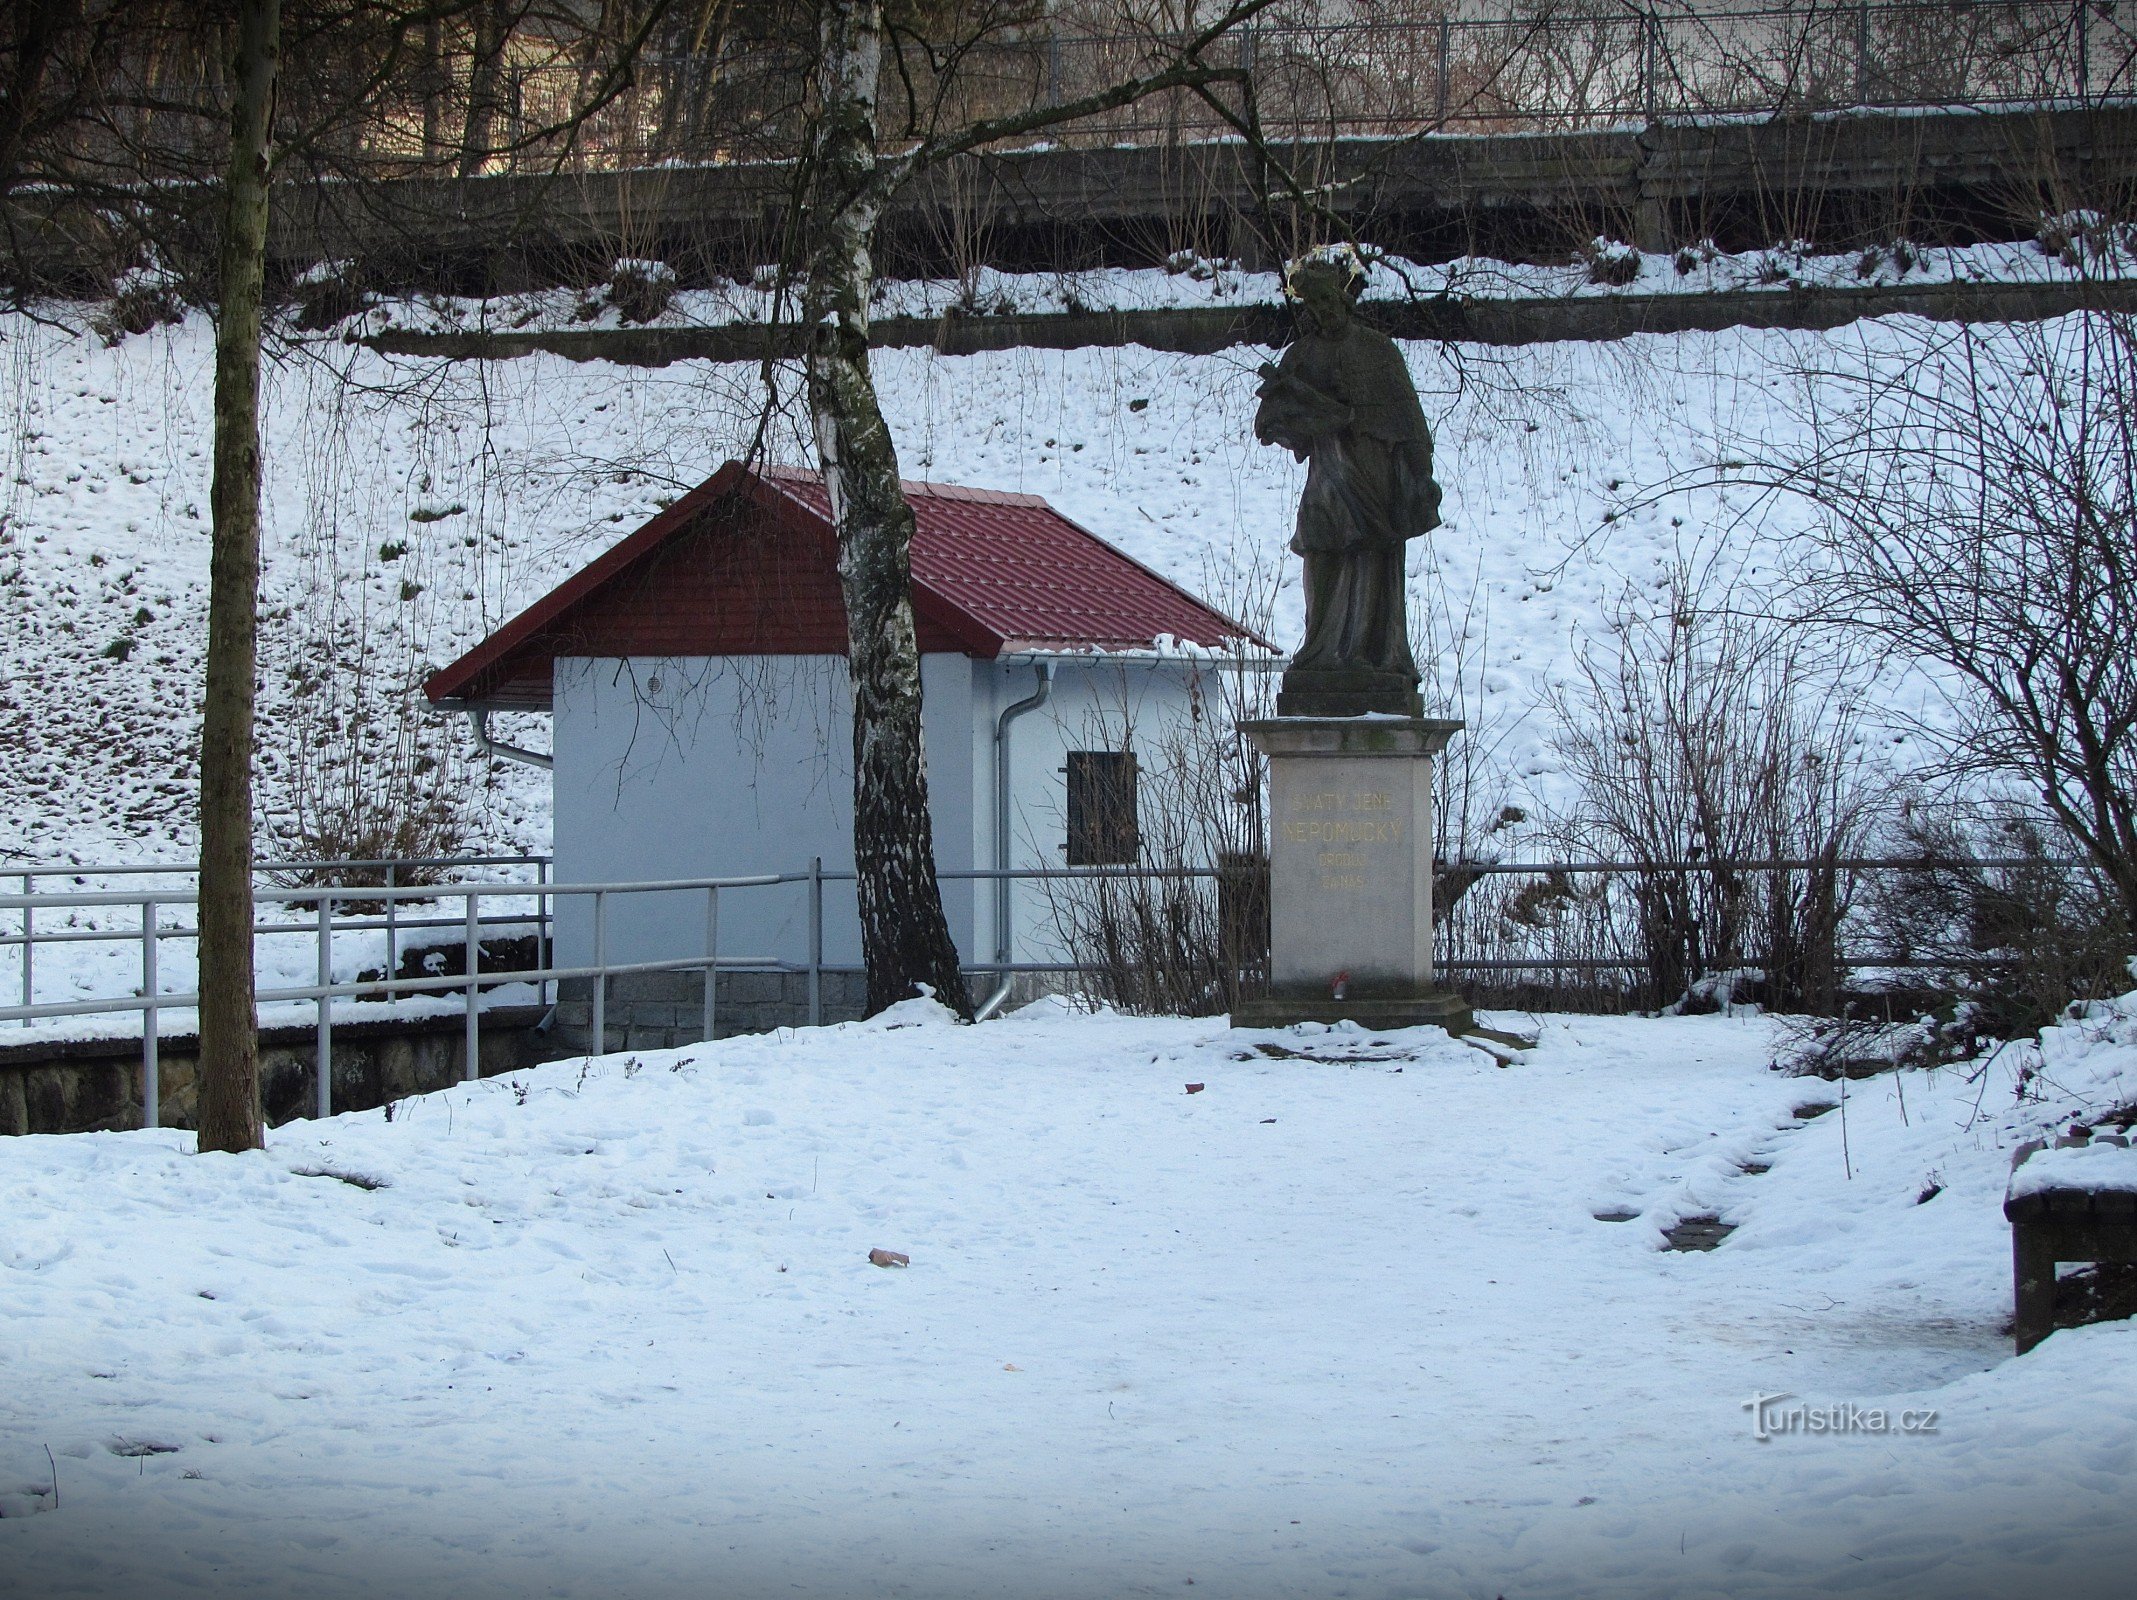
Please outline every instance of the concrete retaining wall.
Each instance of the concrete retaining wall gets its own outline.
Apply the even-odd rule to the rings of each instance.
[[[1838,247],[1900,231],[1923,242],[2023,236],[2037,210],[2098,201],[2137,170],[2137,109],[2120,102],[2019,111],[1871,111],[1758,119],[1681,119],[1592,131],[1336,139],[1275,146],[1278,154],[1360,237],[1421,260],[1563,252],[1599,231],[1659,249],[1709,236],[1735,250],[1798,236]],[[590,281],[618,256],[660,257],[691,283],[777,258],[793,181],[789,165],[708,165],[611,172],[402,179],[278,187],[270,227],[271,273],[284,280],[324,260],[357,260],[378,287],[481,293]],[[877,263],[888,276],[948,276],[975,262],[1016,271],[1155,264],[1180,247],[1236,255],[1262,266],[1298,231],[1327,232],[1264,201],[1265,176],[1242,144],[1215,143],[985,152],[934,167],[896,195],[884,218]],[[106,224],[93,207],[55,192],[18,190],[0,208],[17,264],[40,280],[100,288],[134,235]],[[169,223],[166,254],[212,260],[214,188],[166,190],[181,218]]]

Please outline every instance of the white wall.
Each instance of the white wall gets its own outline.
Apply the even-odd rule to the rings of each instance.
[[[1148,800],[1153,752],[1191,712],[1191,665],[1071,660],[1054,663],[1054,686],[1047,705],[1012,722],[1010,730],[1011,810],[1011,866],[1022,869],[1066,865],[1066,758],[1069,751],[1135,749],[1142,753],[1142,790]],[[975,729],[981,790],[975,809],[983,816],[979,861],[993,865],[993,735],[999,711],[1034,692],[1036,671],[1030,664],[975,662],[976,698],[988,707]],[[1015,960],[1061,960],[1046,885],[1023,880],[1011,888],[1010,910]],[[983,938],[979,959],[992,959],[995,948],[995,904],[990,890],[982,893],[976,919]]]
[[[850,692],[844,658],[825,656],[669,660],[560,658],[554,674],[554,839],[558,882],[588,883],[805,871],[813,855],[829,870],[852,870]],[[1066,837],[1066,754],[1078,749],[1154,748],[1190,710],[1190,666],[1070,661],[1056,663],[1050,703],[1011,724],[1012,866],[1063,866]],[[1000,710],[1034,691],[1034,667],[939,654],[923,657],[924,729],[938,864],[945,873],[994,865],[994,730]],[[606,950],[614,962],[697,955],[704,946],[705,895],[691,894],[609,896]],[[723,891],[720,912],[721,953],[807,960],[805,885]],[[988,961],[995,952],[994,890],[984,882],[951,878],[943,884],[951,931],[967,961]],[[1045,888],[1021,883],[1011,891],[1016,960],[1058,959]],[[859,962],[858,926],[851,883],[826,886],[825,959],[834,965]],[[566,900],[558,919],[558,957],[566,965],[592,959],[592,905]]]
[[[554,847],[560,883],[610,882],[806,871],[813,856],[829,871],[852,870],[851,693],[843,657],[751,657],[676,660],[559,658],[554,672]],[[938,858],[944,866],[970,867],[973,834],[970,726],[972,662],[947,653],[923,658],[924,717]],[[611,961],[655,960],[699,953],[704,948],[705,894],[609,896],[607,949]],[[720,897],[721,953],[808,959],[806,886],[726,890]],[[859,962],[854,886],[846,881],[825,887],[825,961],[834,964]],[[559,909],[559,958],[567,965],[589,960],[593,946],[591,905],[566,903]],[[970,888],[945,896],[953,938],[971,939]]]

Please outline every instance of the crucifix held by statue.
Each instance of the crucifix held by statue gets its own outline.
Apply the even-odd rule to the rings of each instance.
[[[1269,992],[1238,1004],[1234,1025],[1260,1027],[1345,1020],[1380,1029],[1433,1024],[1458,1033],[1473,1025],[1466,1003],[1436,982],[1433,952],[1434,756],[1462,724],[1424,716],[1404,612],[1406,546],[1440,524],[1431,435],[1400,349],[1353,313],[1359,273],[1342,257],[1319,255],[1296,264],[1286,278],[1299,322],[1297,336],[1276,364],[1263,366],[1255,430],[1260,441],[1285,447],[1308,464],[1291,546],[1304,560],[1305,635],[1282,680],[1275,717],[1241,724],[1269,761],[1271,950]]]

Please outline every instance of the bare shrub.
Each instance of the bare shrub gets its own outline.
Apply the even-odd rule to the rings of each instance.
[[[468,823],[460,797],[465,785],[457,749],[435,717],[425,716],[413,683],[375,686],[367,681],[363,663],[335,653],[317,667],[293,666],[291,712],[283,727],[290,811],[274,821],[277,853],[308,862],[394,862],[397,885],[440,882],[443,869],[404,864],[451,856],[465,848]],[[281,876],[289,887],[324,883],[381,887],[387,880],[384,866],[305,868]]]
[[[2024,815],[1979,817],[1911,809],[1901,822],[1902,839],[1919,862],[1880,885],[1869,906],[1881,945],[1902,956],[1939,961],[1945,1012],[1963,1007],[1982,1039],[2025,1037],[2053,1022],[2070,1004],[2108,998],[2129,988],[2120,909],[2113,885],[2077,852],[2074,842]]]
[[[298,276],[291,287],[292,321],[297,330],[318,332],[333,328],[362,313],[371,304],[361,263],[345,260],[321,262]]]
[[[625,322],[641,324],[655,321],[666,312],[677,290],[677,274],[665,262],[625,257],[614,262],[605,287],[605,301]]]
[[[1046,882],[1043,886],[1054,933],[1087,996],[1138,1015],[1208,1015],[1224,1013],[1266,983],[1269,935],[1265,760],[1237,727],[1243,721],[1272,714],[1276,681],[1244,650],[1231,662],[1217,662],[1193,678],[1190,719],[1142,739],[1126,710],[1103,713],[1093,736],[1103,747],[1136,749],[1140,762],[1138,870]],[[1274,561],[1252,553],[1209,587],[1226,610],[1266,636],[1279,574]]]
[[[178,277],[153,261],[149,266],[128,269],[114,283],[107,303],[91,316],[91,327],[107,346],[114,346],[130,335],[141,335],[160,325],[178,323],[185,317],[185,306]]]
[[[360,402],[342,391],[314,415],[298,461],[306,476],[306,517],[297,551],[309,570],[295,602],[264,617],[262,663],[267,702],[278,710],[258,756],[263,769],[278,773],[285,808],[263,819],[273,853],[284,860],[395,862],[396,884],[436,881],[438,872],[398,864],[460,854],[466,843],[471,779],[456,731],[433,712],[419,691],[440,597],[433,592],[446,540],[480,548],[479,518],[457,503],[443,510],[427,471],[412,486],[413,510],[400,495],[380,495],[348,441],[347,410]],[[385,868],[333,868],[292,873],[286,884],[383,885]]]
[[[1943,669],[1934,680],[1946,703],[1915,728],[1972,791],[2025,795],[2086,858],[2118,902],[2123,954],[2137,935],[2137,651],[2137,406],[2137,316],[2090,311],[2054,321],[1987,328],[1906,323],[1865,332],[1860,350],[1802,374],[1803,451],[1789,457],[1752,454],[1754,475],[1814,506],[1823,565],[1810,576],[1819,616],[1840,634]]]
[[[1815,659],[1805,636],[1779,631],[1740,612],[1699,608],[1689,575],[1679,573],[1656,612],[1621,603],[1612,621],[1619,647],[1612,658],[1583,654],[1580,685],[1558,696],[1561,750],[1582,791],[1578,809],[1564,821],[1564,841],[1574,849],[1631,864],[1625,880],[1633,945],[1644,965],[1644,998],[1650,1006],[1718,1004],[1742,986],[1777,1010],[1833,1010],[1840,993],[1839,930],[1858,884],[1843,859],[1860,853],[1883,798],[1882,786],[1865,770],[1852,699],[1834,694],[1836,668]],[[1802,863],[1777,872],[1742,870],[1756,860]],[[1708,863],[1697,870],[1678,870],[1669,863]]]

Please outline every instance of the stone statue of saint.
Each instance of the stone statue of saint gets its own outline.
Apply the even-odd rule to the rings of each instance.
[[[1310,257],[1294,264],[1287,277],[1299,332],[1277,365],[1264,365],[1255,429],[1259,441],[1286,447],[1309,464],[1291,548],[1304,558],[1306,635],[1284,677],[1277,708],[1279,716],[1420,715],[1419,678],[1405,630],[1405,544],[1438,526],[1441,492],[1432,475],[1432,437],[1402,355],[1392,339],[1356,320],[1352,305],[1363,279],[1341,261]]]

